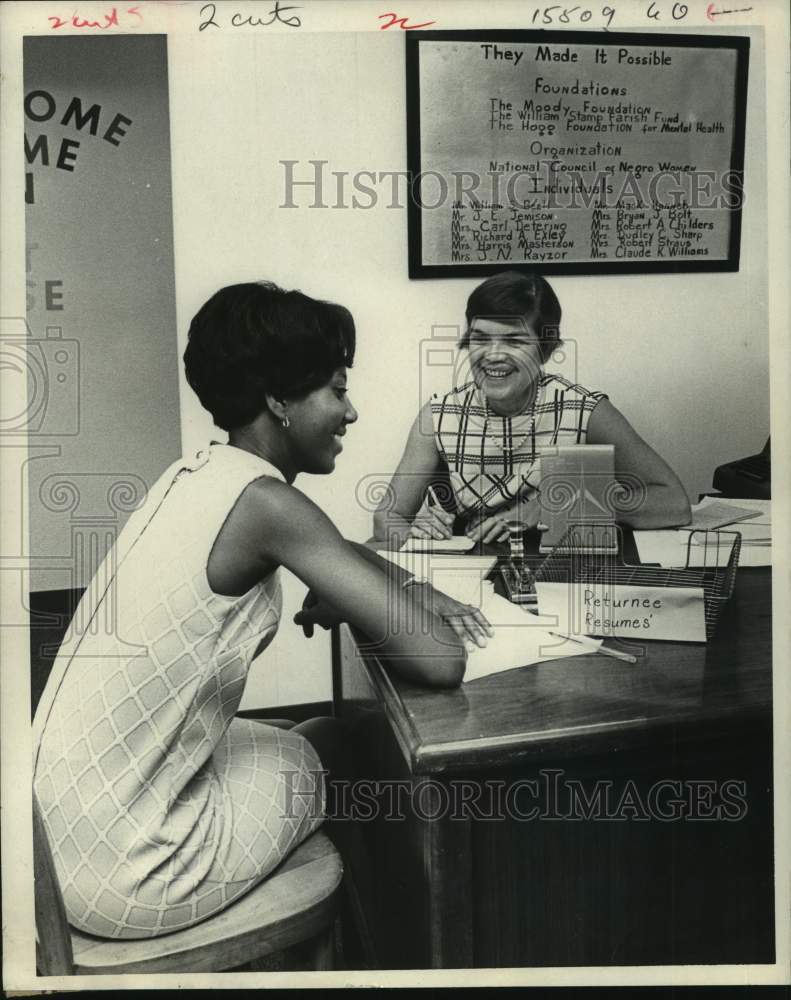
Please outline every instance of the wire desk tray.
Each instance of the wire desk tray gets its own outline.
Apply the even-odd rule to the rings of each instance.
[[[741,536],[738,532],[714,530],[690,531],[686,551],[686,566],[677,568],[629,564],[610,554],[592,553],[586,545],[585,525],[571,525],[539,566],[533,570],[527,563],[512,559],[503,564],[500,569],[511,599],[518,603],[532,604],[536,602],[535,582],[544,582],[595,584],[607,586],[642,586],[654,588],[699,588],[703,593],[706,640],[713,636],[723,606],[733,593],[741,546]]]

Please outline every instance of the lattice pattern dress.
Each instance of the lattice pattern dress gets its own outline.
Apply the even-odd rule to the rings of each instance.
[[[518,498],[528,498],[536,492],[541,480],[540,457],[542,448],[558,445],[585,443],[590,413],[605,394],[588,390],[561,377],[541,372],[534,401],[524,412],[506,418],[493,412],[474,382],[470,382],[441,397],[435,396],[431,402],[434,435],[438,450],[448,466],[450,480],[459,513],[467,515],[481,513],[487,516]]]
[[[88,589],[58,656],[34,722],[34,780],[70,922],[82,931],[106,937],[144,938],[184,928],[219,911],[256,884],[320,824],[324,800],[320,761],[310,744],[298,734],[235,718],[251,661],[274,637],[281,611],[280,583],[276,572],[238,599],[213,594],[206,575],[209,553],[221,527],[246,485],[264,475],[282,478],[277,469],[253,455],[228,445],[213,445],[193,461],[175,463],[155,485],[142,508],[131,517],[96,579],[110,579],[108,587]]]

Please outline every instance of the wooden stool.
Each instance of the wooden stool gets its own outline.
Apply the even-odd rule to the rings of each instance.
[[[343,871],[340,856],[324,832],[318,831],[310,836],[264,881],[220,913],[184,930],[152,938],[136,940],[95,938],[69,926],[48,840],[35,794],[33,802],[35,905],[37,935],[37,964],[41,975],[84,975],[223,971],[245,964],[302,944],[307,969],[330,969],[333,963],[333,926]]]

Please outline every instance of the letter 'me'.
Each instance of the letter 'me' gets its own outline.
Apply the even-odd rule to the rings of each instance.
[[[75,119],[74,127],[78,130],[82,130],[86,124],[90,125],[89,132],[94,136],[97,134],[101,112],[101,106],[97,104],[93,104],[87,111],[83,112],[81,99],[78,97],[74,97],[69,104],[61,121],[61,125],[68,125],[71,119]]]

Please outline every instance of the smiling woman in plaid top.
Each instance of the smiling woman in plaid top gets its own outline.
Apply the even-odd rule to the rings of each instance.
[[[484,281],[469,297],[466,312],[467,327],[458,347],[467,353],[472,380],[427,403],[415,421],[389,491],[373,520],[376,537],[402,540],[409,536],[443,538],[451,535],[455,515],[427,500],[427,487],[445,472],[449,476],[456,510],[463,517],[467,534],[485,542],[504,540],[508,534],[505,522],[518,520],[528,528],[537,525],[541,447],[589,443],[614,445],[616,478],[632,481],[637,477],[646,490],[641,507],[618,519],[634,527],[651,528],[689,523],[689,501],[677,476],[637,433],[606,396],[545,372],[542,367],[559,345],[561,307],[549,283],[539,275],[503,272]]]

